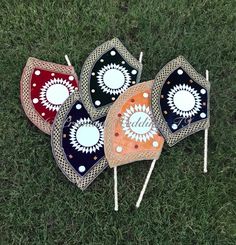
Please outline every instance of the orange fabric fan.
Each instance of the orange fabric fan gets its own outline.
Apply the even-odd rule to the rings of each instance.
[[[151,89],[154,81],[148,81],[136,85],[128,89],[124,94],[120,95],[109,111],[105,123],[104,137],[105,153],[109,166],[114,168],[114,177],[115,209],[117,212],[118,208],[117,177],[117,166],[137,161],[154,159],[154,165],[161,153],[165,139],[160,135],[154,121],[150,107]]]
[[[163,137],[159,134],[158,130],[153,122],[150,107],[150,98],[153,81],[148,81],[136,85],[130,88],[123,94],[118,99],[111,108],[107,116],[105,124],[105,153],[110,167],[113,167],[141,160],[158,159],[162,149],[164,141]]]

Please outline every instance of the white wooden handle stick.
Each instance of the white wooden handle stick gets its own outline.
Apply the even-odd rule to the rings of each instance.
[[[114,199],[115,205],[114,210],[117,211],[118,211],[118,191],[117,184],[118,186],[117,181],[117,168],[115,165],[114,170]],[[143,52],[140,52],[139,60],[140,64],[141,62],[142,64]]]
[[[139,62],[142,63],[143,53],[141,50],[139,58]]]
[[[118,196],[117,181],[117,168],[115,165],[114,170],[114,198],[115,206],[114,210],[117,211],[118,211]]]
[[[65,58],[68,66],[71,66],[71,63],[68,57],[68,55],[65,55]]]
[[[151,175],[156,163],[156,159],[154,159],[151,164],[149,171],[146,178],[141,192],[140,193],[138,200],[136,203],[136,208],[139,208],[141,202],[143,198],[143,196],[147,187],[149,180],[151,176]]]
[[[208,169],[207,171],[207,162],[208,158],[207,160],[208,150],[208,127],[207,127],[204,132],[204,171],[203,169],[204,173],[207,173]],[[209,81],[209,72],[210,71],[206,70],[206,80]]]

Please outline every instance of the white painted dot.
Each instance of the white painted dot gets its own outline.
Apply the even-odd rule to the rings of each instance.
[[[110,53],[112,56],[116,55],[116,52],[115,51],[111,51]]]
[[[79,168],[79,172],[83,173],[86,169],[85,166],[80,166]]]
[[[34,104],[37,104],[39,102],[38,98],[34,98],[33,101]]]
[[[76,92],[78,89],[78,87],[75,87]]]
[[[51,73],[51,76],[55,76],[55,73]]]
[[[131,72],[133,75],[137,74],[137,71],[136,70],[132,70]]]
[[[36,83],[32,83],[34,84],[31,86],[36,87]]]
[[[200,116],[201,118],[205,118],[206,116],[206,114],[205,113],[201,113]]]
[[[104,59],[100,59],[100,62],[104,62]]]
[[[81,104],[77,104],[76,107],[76,109],[80,110],[82,108]]]
[[[183,74],[183,70],[182,69],[178,69],[177,72],[180,76],[181,75]]]
[[[51,104],[58,105],[62,104],[68,97],[69,95],[69,91],[65,85],[61,84],[53,84],[47,89],[46,96],[47,99]]]
[[[125,61],[120,62],[123,64],[125,64]]]
[[[176,130],[178,127],[178,125],[176,124],[172,124],[171,128],[172,126],[172,129]]]
[[[40,75],[41,72],[38,70],[36,70],[35,73],[35,75],[38,75],[36,76]]]
[[[96,73],[92,72],[92,76],[96,75],[94,74]]]
[[[132,84],[135,84],[137,82],[133,81],[132,80]]]
[[[146,98],[148,98],[148,93],[143,93],[143,97]]]
[[[69,80],[72,81],[74,80],[74,77],[73,76],[69,76]]]
[[[40,115],[45,116],[45,113],[44,112]]]
[[[91,92],[94,93],[95,93],[95,89],[92,89]]]
[[[121,151],[122,153],[123,148],[121,146],[117,146],[116,151],[120,153]]]
[[[158,147],[158,145],[159,145],[157,141],[153,141],[153,145],[152,143],[153,147]]]
[[[111,101],[115,101],[115,97],[110,98],[113,100]]]
[[[96,100],[95,103],[95,105],[99,106],[101,103],[99,100]]]
[[[205,89],[201,89],[200,92],[201,94],[205,94],[206,92],[206,90]]]

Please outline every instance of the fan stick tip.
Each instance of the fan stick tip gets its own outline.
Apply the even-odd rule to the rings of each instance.
[[[67,63],[68,66],[71,66],[71,63],[69,59],[68,55],[65,55],[65,59]]]
[[[209,70],[206,70],[206,80],[209,81]]]
[[[139,62],[142,63],[143,56],[143,52],[141,50],[139,58]]]

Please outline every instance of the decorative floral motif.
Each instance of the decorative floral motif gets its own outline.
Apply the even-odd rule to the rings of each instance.
[[[167,103],[172,111],[178,115],[187,118],[191,117],[197,114],[200,110],[202,106],[200,94],[195,89],[188,85],[184,84],[178,84],[180,85],[175,85],[168,93],[167,99]]]
[[[47,81],[40,91],[40,98],[39,98],[43,106],[44,106],[49,110],[54,111],[58,111],[61,105],[75,89],[75,88],[71,83],[70,81],[65,80],[58,78],[50,79],[50,81]]]
[[[70,138],[70,143],[76,150],[81,151],[84,153],[90,153],[95,152],[104,146],[104,128],[102,124],[103,123],[97,122],[99,121],[93,122],[88,118],[82,118],[84,119],[77,120],[75,124],[71,127],[69,136]]]
[[[145,142],[151,139],[155,135],[157,134],[157,130],[152,120],[152,114],[150,110],[149,106],[139,104],[139,105],[130,106],[130,108],[126,110],[122,118],[122,128],[127,136],[130,138],[140,142]]]
[[[98,71],[97,80],[98,78],[98,83],[104,93],[116,95],[123,93],[130,85],[131,83],[131,78],[130,74],[126,68],[118,64],[112,64],[112,63],[101,67],[103,68]]]

